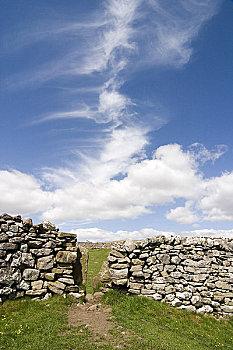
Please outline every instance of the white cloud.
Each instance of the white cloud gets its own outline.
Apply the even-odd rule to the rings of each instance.
[[[166,215],[166,217],[168,220],[172,220],[177,222],[181,224],[192,224],[199,221],[200,219],[194,212],[192,209],[192,207],[193,203],[191,201],[187,201],[184,207],[176,207],[175,209],[171,209]]]
[[[233,238],[233,230],[225,230],[207,229],[201,229],[199,230],[185,231],[181,231],[181,236],[206,237],[212,237],[219,238],[217,237],[226,238]]]
[[[191,42],[199,32],[201,28],[216,12],[221,1],[222,0],[216,1],[208,0],[204,1],[182,0],[176,1],[149,0],[145,1],[150,5],[151,16],[150,17],[150,23],[144,29],[144,37],[147,38],[147,50],[144,49],[146,53],[150,52],[149,59],[152,64],[182,66],[188,62],[192,54],[193,50],[191,46]]]
[[[126,127],[124,128],[118,128],[113,130],[100,153],[99,157],[86,157],[85,176],[89,176],[88,177],[92,183],[99,184],[104,183],[119,174],[125,174],[129,165],[135,163],[139,159],[144,156],[143,150],[148,143],[146,134],[146,130],[142,130],[141,128],[133,127]]]
[[[210,150],[209,150],[203,145],[199,143],[195,143],[191,145],[190,144],[189,149],[195,160],[199,162],[204,163],[208,161],[212,161],[213,163],[223,155],[227,150],[228,149],[226,145],[216,145],[214,149]]]
[[[99,99],[99,112],[105,115],[106,113],[108,116],[110,121],[114,121],[119,119],[120,116],[121,118],[123,111],[124,113],[127,106],[127,105],[132,104],[132,103],[129,98],[127,98],[123,95],[116,91],[107,91],[105,90],[100,94]]]
[[[10,171],[0,171],[0,211],[7,212],[11,214],[19,214],[26,215],[36,213],[44,210],[50,206],[52,202],[51,192],[46,192],[41,189],[41,182],[37,180],[34,176],[25,174],[15,170]]]
[[[233,221],[233,172],[229,173],[225,173],[218,177],[215,177],[206,181],[205,187],[205,191],[203,196],[198,203],[198,207],[202,210],[205,216],[204,220],[215,221]]]
[[[90,228],[85,228],[87,229],[82,228],[71,230],[71,233],[77,234],[78,241],[82,242],[83,241],[99,242],[103,241],[107,242],[123,240],[130,238],[134,240],[138,240],[142,239],[156,236],[161,235],[170,236],[172,232],[161,231],[155,230],[151,228],[145,228],[140,230],[130,231],[125,230],[121,230],[114,232],[100,229],[98,228],[92,227]]]
[[[181,231],[180,233],[176,233],[168,231],[163,231],[157,230],[150,228],[144,228],[140,230],[131,231],[123,230],[115,231],[117,232],[105,230],[99,228],[93,227],[88,228],[80,228],[71,230],[72,233],[77,234],[77,239],[81,242],[85,241],[98,242],[107,242],[125,240],[129,238],[135,240],[139,240],[154,237],[161,235],[166,236],[177,235],[182,236],[203,237],[207,237],[220,238],[218,237],[227,238],[233,238],[233,230],[223,230],[207,229],[187,231]]]
[[[159,147],[154,154],[154,159],[149,159],[138,161],[134,164],[130,165],[127,169],[123,169],[126,173],[125,177],[121,180],[110,180],[112,170],[118,171],[113,165],[122,165],[124,158],[110,158],[111,165],[108,171],[108,158],[112,153],[106,150],[105,155],[106,159],[102,160],[106,167],[99,166],[99,168],[94,166],[92,171],[94,181],[90,182],[79,182],[54,191],[53,196],[53,207],[43,213],[43,218],[48,220],[85,219],[91,220],[96,219],[132,218],[149,212],[148,207],[173,202],[176,198],[197,199],[200,195],[202,188],[202,178],[197,172],[193,159],[188,152],[184,153],[179,145],[174,144]],[[131,157],[133,153],[125,153],[126,160]],[[105,177],[105,169],[108,176],[109,177]],[[123,140],[122,146],[127,140]]]
[[[166,217],[170,220],[174,220],[182,224],[190,224],[203,221],[233,221],[233,173],[226,173],[214,178],[205,178],[198,172],[198,163],[190,152],[182,150],[181,146],[174,144],[159,147],[155,152],[152,159],[140,159],[140,151],[143,158],[143,148],[147,143],[146,137],[135,129],[128,130],[116,129],[109,141],[98,157],[86,160],[86,166],[79,171],[78,167],[71,169],[50,169],[43,174],[42,181],[34,176],[25,174],[18,171],[0,171],[0,190],[1,194],[0,205],[1,211],[6,211],[14,214],[19,212],[25,214],[41,213],[41,218],[58,222],[70,220],[100,220],[124,218],[133,218],[150,212],[151,207],[175,202],[179,198],[187,201],[184,207],[172,208]]]

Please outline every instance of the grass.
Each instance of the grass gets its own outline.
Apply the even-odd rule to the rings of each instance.
[[[65,299],[60,296],[56,296],[47,301],[43,301],[37,302],[30,299],[24,299],[12,301],[8,300],[0,308],[0,350],[7,350],[68,350],[75,349],[83,350],[106,349],[113,349],[110,347],[96,347],[91,340],[91,334],[84,326],[74,327],[69,326],[67,320],[67,314],[68,306],[72,303],[69,298]]]
[[[121,294],[117,291],[112,290],[104,295],[103,302],[112,307],[116,327],[112,332],[115,337],[115,345],[116,339],[123,338],[122,332],[127,334],[127,344],[122,348],[126,350],[190,350],[233,349],[233,319],[219,321],[211,317],[202,316],[176,309],[164,303],[157,302],[141,297],[134,297]],[[14,301],[6,301],[0,308],[0,350],[95,350],[110,350],[117,349],[109,339],[106,344],[99,344],[93,339],[90,331],[84,326],[73,327],[68,325],[67,318],[67,313],[71,300],[60,296],[56,296],[47,301],[36,302],[26,298]]]
[[[131,345],[133,350],[143,350],[147,349],[160,350],[170,349],[175,350],[193,350],[222,349],[233,350],[233,319],[227,320],[217,320],[211,317],[196,314],[181,310],[176,309],[167,304],[154,301],[143,297],[123,295],[113,290],[104,295],[104,301],[112,307],[116,322],[136,335],[143,341]]]
[[[93,292],[93,288],[92,283],[93,277],[97,275],[100,270],[101,267],[103,262],[107,259],[108,255],[109,255],[110,249],[106,249],[102,248],[103,249],[90,249],[89,251],[88,268],[87,277],[87,281],[86,290],[87,294],[92,294]]]

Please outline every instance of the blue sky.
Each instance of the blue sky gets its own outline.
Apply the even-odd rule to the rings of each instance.
[[[130,237],[135,239],[154,235],[161,231],[197,235],[217,235],[233,237],[233,117],[233,42],[233,2],[229,0],[110,0],[106,1],[22,0],[1,0],[0,41],[0,80],[1,98],[0,109],[1,131],[0,164],[0,211],[32,217],[34,221],[48,220],[57,224],[61,230],[78,232],[79,239],[106,240]]]

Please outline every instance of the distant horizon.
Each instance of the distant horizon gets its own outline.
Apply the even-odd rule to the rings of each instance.
[[[34,222],[51,221],[63,231],[78,233],[80,237],[95,240],[117,237],[137,239],[159,232],[198,236],[202,231],[207,235],[233,236],[233,47],[231,40],[233,33],[233,2],[229,0],[206,0],[202,1],[182,0],[111,0],[80,2],[70,0],[68,4],[61,0],[50,2],[46,0],[23,0],[19,2],[2,2],[1,7],[1,46],[0,75],[1,103],[0,107],[1,129],[0,168],[0,212],[31,217]]]

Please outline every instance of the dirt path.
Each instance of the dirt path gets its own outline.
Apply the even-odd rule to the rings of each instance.
[[[108,320],[111,316],[111,309],[107,308],[100,304],[92,304],[86,303],[88,304],[82,304],[72,305],[69,309],[68,320],[70,325],[77,326],[81,323],[86,325],[95,335],[100,335],[104,337],[109,336],[108,332],[113,329],[114,329],[115,325],[112,321]]]
[[[113,318],[111,308],[107,307],[100,303],[100,300],[102,293],[95,293],[93,298],[91,295],[87,296],[88,302],[81,304],[73,304],[69,309],[68,316],[68,320],[69,324],[75,327],[79,326],[80,324],[84,324],[91,331],[93,335],[93,339],[98,341],[104,344],[110,344],[114,345],[116,349],[124,348],[125,345],[127,345],[129,339],[132,335],[121,326],[117,326],[111,318]],[[113,329],[117,331],[117,336],[110,333]]]

